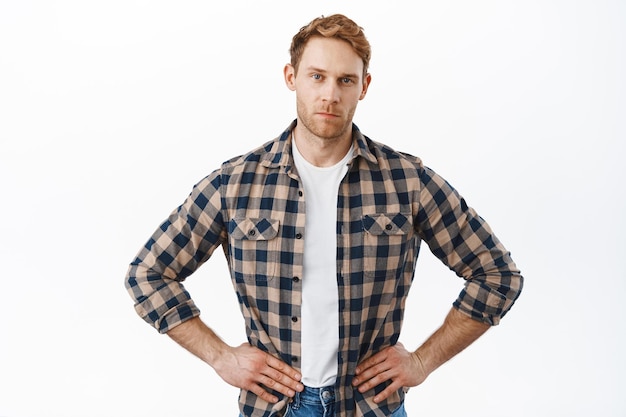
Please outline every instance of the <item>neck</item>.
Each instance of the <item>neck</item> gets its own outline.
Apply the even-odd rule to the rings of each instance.
[[[311,164],[318,167],[325,167],[332,166],[341,161],[349,150],[352,144],[352,131],[350,130],[341,136],[334,138],[321,138],[312,134],[298,124],[294,130],[293,140],[295,140],[300,154]]]

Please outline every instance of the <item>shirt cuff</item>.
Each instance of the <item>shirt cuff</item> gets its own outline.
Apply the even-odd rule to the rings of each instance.
[[[140,302],[135,305],[135,309],[138,315],[161,333],[167,333],[169,330],[190,319],[200,315],[200,311],[195,304],[188,293],[184,288],[182,284],[176,281],[172,281],[165,284]]]
[[[508,300],[506,296],[490,287],[484,282],[469,280],[453,305],[458,310],[474,319],[494,326],[499,324],[500,320],[512,305],[513,300]]]

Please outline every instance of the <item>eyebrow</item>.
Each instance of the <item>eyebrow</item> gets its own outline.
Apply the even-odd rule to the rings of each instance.
[[[312,67],[314,66],[310,66],[305,69],[309,72],[315,72],[324,74],[328,73],[328,71],[320,68]],[[343,73],[339,78],[358,78],[358,74]]]

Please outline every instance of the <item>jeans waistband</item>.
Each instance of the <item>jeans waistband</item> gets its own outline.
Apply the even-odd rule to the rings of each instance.
[[[334,386],[320,387],[318,388],[305,386],[303,392],[296,392],[292,404],[295,408],[299,407],[301,403],[312,404],[318,404],[326,406],[334,402],[335,398],[335,393]]]

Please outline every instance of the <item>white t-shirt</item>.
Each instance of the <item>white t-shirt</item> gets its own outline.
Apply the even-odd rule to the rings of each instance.
[[[293,159],[304,188],[306,220],[305,226],[303,286],[302,293],[301,344],[302,355],[301,368],[303,384],[310,387],[322,387],[334,384],[337,376],[337,355],[339,342],[338,291],[336,273],[337,251],[337,204],[339,184],[347,172],[349,162],[353,153],[352,146],[341,162],[329,167],[318,167],[311,164],[300,154],[295,143],[295,138],[292,138]]]

